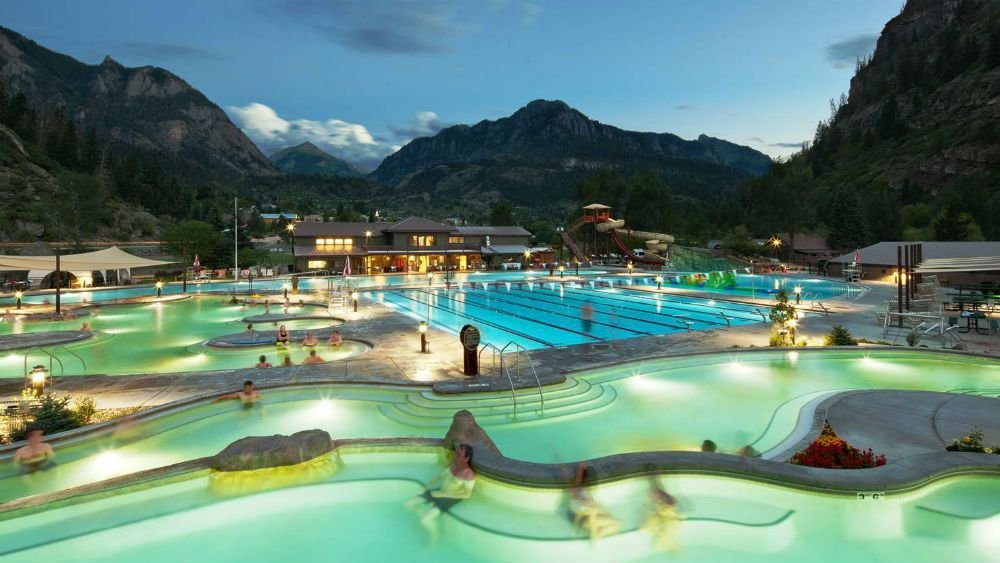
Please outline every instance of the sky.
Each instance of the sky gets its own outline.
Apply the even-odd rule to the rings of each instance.
[[[899,12],[902,0],[551,0],[172,0],[168,2],[141,0],[0,0],[0,23],[48,47],[95,65],[108,54],[126,66],[156,65],[173,71],[217,103],[266,153],[308,140],[336,155],[371,168],[414,137],[431,135],[445,126],[507,116],[534,99],[561,99],[597,121],[631,130],[669,132],[691,139],[703,133],[753,147],[774,157],[788,156],[813,136],[817,122],[829,116],[829,100],[848,90],[856,58],[870,53],[884,24]]]

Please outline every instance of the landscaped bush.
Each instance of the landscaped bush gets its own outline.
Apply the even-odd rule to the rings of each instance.
[[[21,429],[12,433],[11,441],[20,441],[25,439],[28,429],[39,428],[43,430],[46,435],[70,430],[81,426],[76,413],[68,407],[70,400],[69,396],[58,398],[50,394],[41,397],[38,405],[32,409],[33,421]]]
[[[829,334],[825,338],[824,343],[828,346],[858,346],[858,341],[851,334],[848,329],[839,324],[833,326]]]
[[[969,433],[965,436],[954,439],[952,443],[945,448],[950,451],[982,453],[989,453],[1000,454],[1000,446],[989,447],[984,445],[983,440],[983,431],[977,427],[971,427]]]
[[[93,419],[98,410],[97,408],[95,399],[90,396],[80,396],[73,400],[76,417],[80,425],[85,425],[90,423]]]
[[[812,467],[825,468],[852,469],[868,468],[886,465],[886,455],[875,455],[871,449],[865,450],[860,450],[852,446],[840,437],[833,431],[828,422],[825,422],[822,434],[806,448],[792,456],[788,463]]]

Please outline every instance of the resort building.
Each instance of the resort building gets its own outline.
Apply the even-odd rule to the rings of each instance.
[[[398,222],[347,222],[297,223],[293,240],[295,272],[320,270],[343,271],[346,260],[350,259],[350,270],[355,273],[416,272],[481,269],[506,263],[521,263],[531,244],[532,234],[518,226],[459,226],[447,225],[419,217],[411,217]]]
[[[289,222],[298,222],[299,218],[297,214],[293,212],[280,212],[276,213],[261,213],[261,217],[265,224],[269,226],[278,221],[283,219]]]

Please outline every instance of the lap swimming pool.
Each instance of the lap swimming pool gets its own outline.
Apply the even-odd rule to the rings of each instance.
[[[503,282],[496,284],[466,285],[449,289],[440,288],[388,290],[374,293],[376,300],[420,320],[428,320],[437,327],[457,333],[466,324],[473,323],[483,332],[483,340],[499,348],[512,341],[528,349],[589,343],[740,325],[765,321],[768,308],[728,301],[599,287],[596,282],[592,284],[541,282]],[[592,322],[583,321],[583,308],[590,306],[593,310]]]

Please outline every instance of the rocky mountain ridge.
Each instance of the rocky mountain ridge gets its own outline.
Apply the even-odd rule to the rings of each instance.
[[[290,174],[315,174],[356,178],[363,176],[367,173],[351,163],[327,153],[308,141],[298,145],[284,148],[269,156],[269,160],[281,171]]]

